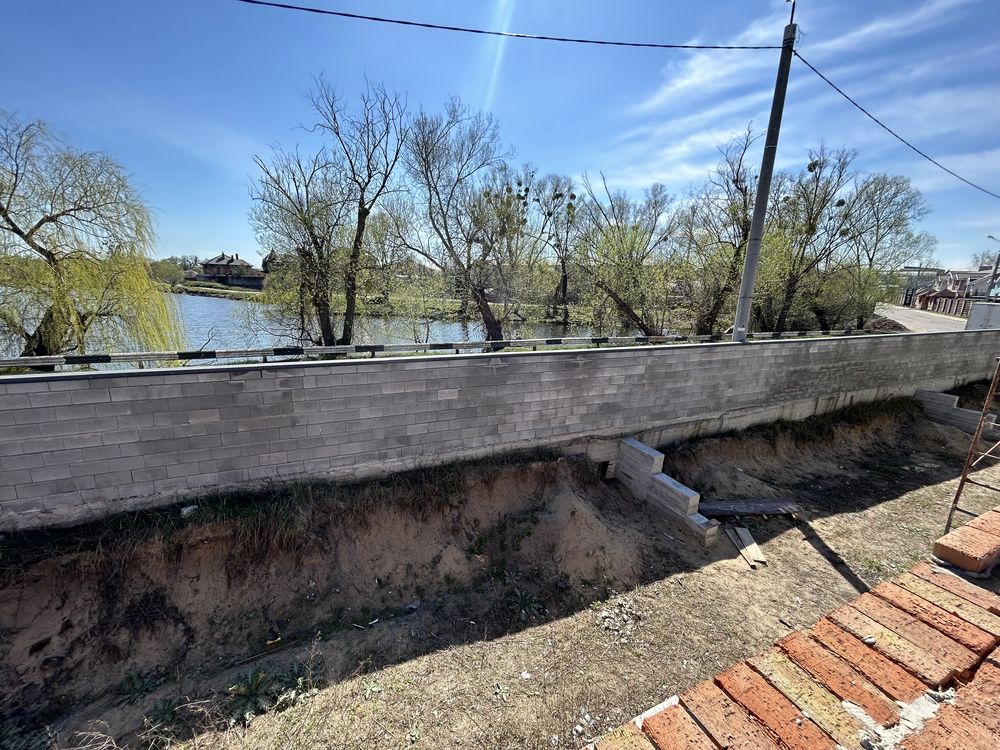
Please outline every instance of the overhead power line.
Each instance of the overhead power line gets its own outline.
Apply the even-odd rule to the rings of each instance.
[[[675,44],[606,40],[527,34],[447,25],[359,14],[265,0],[235,0],[241,3],[350,19],[445,31],[509,38],[566,43],[637,48],[711,50],[763,50],[780,49],[780,46],[772,45],[715,45]]]
[[[772,50],[781,49],[781,45],[716,45],[676,44],[595,39],[528,34],[474,28],[360,14],[268,0],[235,0],[245,4],[349,19],[443,31],[508,38],[577,44],[635,48],[709,50]],[[943,171],[971,187],[992,197],[1000,199],[1000,195],[967,179],[941,163],[907,140],[871,113],[804,58],[800,53],[793,52],[807,67],[851,104],[884,130],[917,154]]]
[[[795,56],[799,59],[821,79],[825,82],[850,103],[880,127],[914,152],[940,169],[964,183],[992,197],[1000,199],[1000,195],[969,180],[944,165],[904,138],[866,109],[810,63],[796,51]]]

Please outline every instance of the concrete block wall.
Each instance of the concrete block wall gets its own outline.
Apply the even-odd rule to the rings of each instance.
[[[638,434],[648,446],[676,437],[738,427],[778,418],[799,418],[859,401],[913,393],[916,389],[940,390],[989,375],[993,357],[1000,352],[1000,330],[773,341],[745,345],[715,344],[397,358],[0,377],[0,530],[75,521],[119,510],[161,503],[213,487],[306,476],[353,478],[521,448],[548,445],[584,450],[597,460],[610,460],[617,455],[617,438]]]
[[[927,417],[933,421],[955,427],[969,434],[975,434],[981,415],[981,411],[958,407],[958,396],[935,392],[919,390],[913,395],[920,404]],[[984,427],[984,437],[992,437],[997,429],[995,414],[991,413],[987,415]]]
[[[975,302],[972,306],[965,326],[965,330],[1000,328],[1000,303]]]

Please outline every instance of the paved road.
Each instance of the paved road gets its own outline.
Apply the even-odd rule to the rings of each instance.
[[[876,307],[876,312],[885,317],[898,322],[914,332],[939,332],[964,330],[966,319],[942,314],[918,310],[894,305],[881,304]]]

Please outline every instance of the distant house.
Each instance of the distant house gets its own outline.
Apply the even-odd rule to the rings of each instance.
[[[229,255],[222,253],[202,263],[202,273],[197,276],[197,280],[211,282],[244,288],[262,289],[265,272],[261,269],[256,268],[246,261],[241,259],[238,254]]]
[[[911,307],[929,311],[962,316],[967,316],[973,302],[986,300],[991,294],[992,266],[984,266],[976,270],[950,270],[938,275],[934,282],[916,290],[912,296]]]

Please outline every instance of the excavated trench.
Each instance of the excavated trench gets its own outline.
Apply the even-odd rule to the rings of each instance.
[[[165,693],[198,699],[222,694],[235,676],[260,664],[274,664],[312,639],[341,642],[342,648],[328,649],[323,674],[328,681],[456,643],[498,635],[578,609],[610,591],[636,585],[642,573],[648,543],[627,519],[634,503],[598,477],[593,465],[566,459],[506,459],[497,464],[447,468],[348,487],[325,484],[294,485],[200,501],[198,511],[181,520],[180,507],[120,517],[77,529],[19,535],[4,541],[0,591],[0,717],[19,726],[44,725],[69,732],[98,717],[118,737],[139,731]]]

